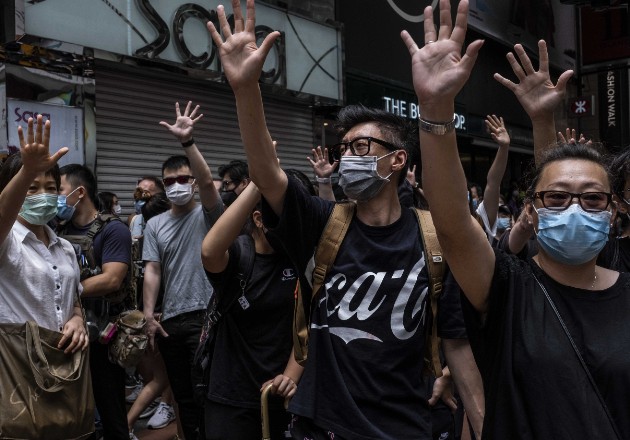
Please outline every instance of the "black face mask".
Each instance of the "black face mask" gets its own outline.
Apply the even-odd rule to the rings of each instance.
[[[226,207],[228,207],[237,199],[238,195],[233,191],[222,191],[220,195],[223,202]]]

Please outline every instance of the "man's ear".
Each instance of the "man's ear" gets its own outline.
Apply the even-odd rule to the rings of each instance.
[[[398,150],[391,156],[393,156],[392,167],[392,172],[395,172],[400,171],[405,167],[408,158],[407,153],[405,150]]]
[[[261,228],[263,227],[262,214],[260,211],[257,210],[252,213],[252,217],[255,224],[257,228]]]

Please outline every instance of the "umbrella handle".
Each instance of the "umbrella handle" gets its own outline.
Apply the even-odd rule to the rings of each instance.
[[[261,410],[262,432],[262,440],[271,440],[269,421],[268,396],[270,392],[273,385],[271,382],[263,390],[261,394]]]

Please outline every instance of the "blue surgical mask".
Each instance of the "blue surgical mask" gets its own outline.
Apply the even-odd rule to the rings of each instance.
[[[146,202],[146,200],[137,200],[136,202],[135,200],[134,207],[135,213],[139,215],[142,213],[141,209],[144,205]]]
[[[535,210],[539,215],[537,237],[540,247],[556,261],[570,265],[577,265],[585,263],[595,258],[607,242],[612,213],[608,211],[594,212],[584,211],[579,204],[573,204],[565,210],[559,211],[543,208]]]
[[[378,173],[377,168],[377,161],[394,153],[395,151],[380,157],[372,156],[342,156],[339,168],[339,184],[347,197],[353,200],[360,201],[366,201],[371,199],[378,194],[389,180],[392,173],[385,177],[381,177]]]
[[[496,221],[496,225],[498,230],[505,230],[510,227],[510,218],[503,218],[499,217]]]
[[[67,204],[67,198],[81,187],[77,187],[77,188],[67,195],[59,195],[57,201],[57,217],[62,220],[66,220],[66,221],[71,219],[75,211],[76,206],[81,200],[80,198],[75,204],[71,206]]]
[[[56,194],[43,193],[25,197],[23,204],[19,213],[19,216],[32,225],[43,225],[54,218],[57,213],[57,205],[58,195]]]

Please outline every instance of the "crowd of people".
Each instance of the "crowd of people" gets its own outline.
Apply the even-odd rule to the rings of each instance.
[[[233,0],[231,21],[222,5],[218,7],[218,28],[207,23],[226,77],[233,91],[245,158],[220,165],[215,179],[193,138],[195,124],[202,116],[199,106],[175,104],[175,122],[159,122],[182,147],[182,153],[164,161],[160,175],[139,178],[134,194],[134,214],[123,220],[117,194],[97,191],[95,174],[82,164],[56,166],[66,147],[50,154],[50,121],[29,120],[25,134],[19,127],[20,151],[6,158],[0,171],[0,325],[30,322],[60,333],[57,348],[68,355],[81,351],[88,354],[96,412],[83,415],[97,421],[104,439],[135,439],[134,426],[140,417],[151,417],[147,425],[156,430],[176,421],[179,439],[261,439],[261,391],[271,389],[268,428],[272,439],[592,439],[630,439],[630,425],[626,415],[630,386],[629,325],[625,319],[630,303],[630,148],[611,158],[601,146],[571,132],[557,133],[553,113],[562,101],[571,71],[550,80],[546,43],[540,40],[538,70],[519,43],[507,56],[517,82],[495,74],[498,83],[512,91],[532,123],[535,158],[528,187],[501,192],[511,140],[502,117],[488,114],[485,126],[498,148],[484,187],[468,182],[459,158],[454,127],[454,99],[466,83],[484,41],[471,41],[464,51],[469,3],[461,0],[452,23],[450,1],[440,1],[438,27],[430,6],[425,9],[423,45],[404,31],[400,35],[410,54],[413,83],[422,115],[413,122],[382,110],[355,105],[342,108],[336,117],[341,143],[310,150],[314,182],[298,170],[284,169],[267,126],[258,78],[278,32],[256,40],[254,0],[248,0],[246,12]],[[123,312],[137,307],[144,313],[147,349],[131,370],[112,361],[110,327]],[[213,331],[204,384],[196,377],[199,349]],[[129,396],[124,387],[131,376],[141,381]],[[440,339],[439,353],[431,341],[436,332]],[[428,209],[433,226],[422,223]]]

